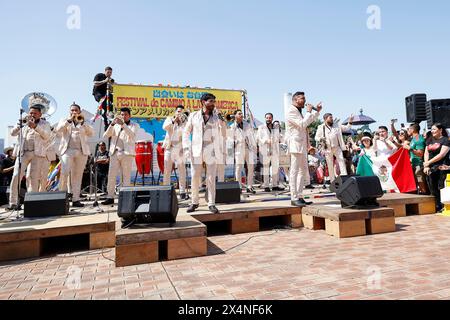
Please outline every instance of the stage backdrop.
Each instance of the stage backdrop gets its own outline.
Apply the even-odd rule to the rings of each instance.
[[[182,105],[191,112],[201,109],[201,103],[200,98],[205,93],[213,93],[216,97],[216,108],[225,115],[231,114],[238,109],[243,109],[243,91],[237,90],[212,89],[206,88],[173,87],[115,84],[113,88],[114,96],[114,105],[116,110],[125,107],[130,108],[132,113],[132,120],[138,123],[145,132],[153,137],[154,144],[164,141],[165,132],[162,128],[163,123],[166,118],[173,115],[176,107]],[[155,153],[153,158],[155,174],[159,173],[157,166]]]

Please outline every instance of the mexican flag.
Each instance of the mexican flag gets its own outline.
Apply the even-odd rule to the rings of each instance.
[[[370,157],[366,155],[360,156],[356,174],[362,176],[377,176],[380,180],[383,190],[404,193],[416,191],[416,186],[415,179],[411,164],[408,150],[402,148],[389,157]]]

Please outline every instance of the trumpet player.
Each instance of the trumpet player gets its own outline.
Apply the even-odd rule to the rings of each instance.
[[[236,110],[234,113],[235,120],[230,129],[232,139],[234,143],[235,171],[236,180],[241,183],[242,171],[246,161],[248,172],[246,178],[246,190],[250,193],[256,193],[253,187],[254,175],[254,168],[256,161],[257,145],[253,129],[250,123],[244,120],[243,114],[241,110]]]
[[[192,202],[187,211],[189,213],[194,212],[199,206],[199,192],[202,169],[204,162],[206,165],[206,184],[208,192],[208,204],[209,210],[213,213],[220,213],[215,204],[217,164],[222,164],[225,160],[223,156],[223,133],[226,128],[226,122],[220,118],[219,114],[215,109],[216,98],[213,94],[206,93],[201,97],[202,109],[192,113],[189,117],[183,133],[183,149],[186,158],[192,158],[191,174],[192,178]],[[192,143],[189,139],[192,134]]]
[[[55,130],[56,133],[60,134],[61,138],[59,149],[59,153],[61,158],[61,169],[59,191],[68,191],[68,181],[70,175],[70,181],[72,196],[72,207],[84,207],[80,200],[81,187],[83,174],[87,161],[88,157],[91,153],[87,139],[95,134],[92,127],[86,123],[81,113],[81,107],[74,102],[70,108],[70,117],[60,120]]]
[[[279,151],[281,140],[279,128],[274,128],[273,121],[273,114],[268,112],[265,116],[266,123],[258,127],[257,138],[259,147],[259,151],[262,159],[263,169],[263,187],[266,192],[271,192],[270,183],[270,179],[272,182],[272,191],[281,191],[285,189],[280,187],[279,186]]]
[[[10,201],[9,210],[15,210],[20,208],[18,191],[18,185],[24,174],[26,168],[28,167],[29,173],[27,176],[27,192],[38,192],[40,175],[42,171],[42,167],[46,165],[46,151],[44,147],[47,141],[50,137],[51,128],[49,123],[41,118],[43,109],[49,106],[49,102],[45,97],[34,95],[29,99],[29,114],[26,118],[24,123],[19,123],[11,132],[11,136],[20,136],[19,143],[14,150],[13,155],[17,157],[15,164],[11,185],[9,203]]]
[[[110,163],[108,177],[108,186],[107,184],[108,195],[106,200],[101,203],[104,205],[110,205],[114,204],[115,189],[117,176],[119,176],[121,181],[122,186],[126,187],[131,185],[131,173],[133,161],[135,160],[136,153],[135,149],[137,133],[139,129],[139,124],[130,121],[132,111],[128,108],[122,108],[119,115],[113,120],[104,134],[103,138],[111,138],[110,148],[109,152],[110,158]]]
[[[322,108],[321,102],[315,108],[310,104],[306,105],[305,92],[296,92],[293,96],[291,105],[286,110],[286,120],[288,149],[291,156],[290,175],[291,204],[295,206],[302,207],[313,203],[304,201],[303,194],[304,182],[309,175],[309,171],[307,159],[309,144],[308,126],[314,122],[318,117]],[[306,106],[306,114],[304,111]],[[313,113],[313,109],[317,110]]]
[[[167,132],[163,143],[164,153],[164,172],[163,185],[170,185],[170,179],[174,161],[177,165],[179,177],[180,196],[182,200],[187,200],[186,189],[186,160],[183,153],[182,140],[183,132],[189,115],[184,112],[184,106],[180,105],[175,109],[175,115],[166,119],[163,125],[163,129]]]
[[[350,117],[348,126],[344,126],[335,121],[331,113],[326,113],[323,118],[325,123],[318,127],[315,138],[316,142],[320,144],[325,155],[330,179],[332,182],[336,177],[334,165],[334,157],[336,157],[337,162],[341,175],[346,176],[347,172],[345,160],[342,152],[347,150],[347,145],[344,141],[342,132],[351,129],[353,116]]]

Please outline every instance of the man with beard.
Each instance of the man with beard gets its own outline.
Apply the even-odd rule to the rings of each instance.
[[[351,117],[347,126],[343,126],[335,122],[332,113],[326,113],[323,118],[325,122],[318,127],[315,138],[316,142],[322,145],[322,148],[325,153],[325,156],[328,168],[330,180],[333,181],[336,177],[334,165],[334,157],[336,157],[337,163],[339,166],[339,170],[342,176],[348,175],[345,160],[343,155],[343,151],[347,150],[347,146],[343,138],[342,132],[351,129],[353,117]]]

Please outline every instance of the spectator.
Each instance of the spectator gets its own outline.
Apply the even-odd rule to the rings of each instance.
[[[13,148],[5,148],[4,152],[6,156],[0,163],[0,186],[10,186],[13,174],[15,162],[15,158],[13,155]]]
[[[424,172],[427,176],[427,181],[432,195],[436,197],[436,208],[437,212],[441,211],[443,207],[440,196],[440,189],[444,188],[445,181],[448,170],[441,170],[447,168],[446,166],[450,165],[448,154],[450,149],[450,143],[447,132],[443,126],[439,123],[437,123],[432,126],[432,137],[426,141],[426,147],[424,157]]]
[[[101,192],[106,192],[107,188],[107,182],[109,170],[109,153],[107,150],[105,142],[100,142],[98,145],[98,150],[96,155],[95,162],[97,165],[97,188],[101,190],[103,191]]]
[[[315,148],[311,147],[309,151],[308,158],[308,164],[310,175],[310,179],[309,184],[304,187],[307,189],[314,189],[313,183],[318,183],[317,173],[317,170],[319,167],[322,160],[322,157],[317,153]]]
[[[365,155],[366,155],[370,158],[372,158],[376,156],[376,150],[375,150],[371,134],[369,133],[364,133],[362,139],[361,137],[361,142],[362,144],[361,149],[360,156]]]
[[[420,133],[420,124],[413,124],[408,128],[408,133],[411,137],[410,145],[405,145],[404,148],[410,151],[411,164],[414,171],[419,194],[429,194],[428,187],[426,181],[426,176],[423,170],[423,161],[426,145],[425,139]]]
[[[395,152],[397,148],[392,141],[388,137],[388,131],[387,127],[383,126],[380,126],[378,132],[375,133],[373,144],[376,151],[376,155],[379,156],[386,157],[386,158],[390,156]]]

